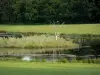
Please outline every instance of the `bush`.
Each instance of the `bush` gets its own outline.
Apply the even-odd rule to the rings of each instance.
[[[58,59],[58,61],[56,62],[67,63],[67,59],[65,58],[63,59]]]
[[[46,62],[46,59],[42,59],[42,62]]]
[[[100,57],[99,59],[95,59],[94,62],[98,64],[100,64]]]
[[[35,59],[33,59],[29,62],[35,62]]]
[[[83,57],[77,56],[76,59],[79,63],[82,59],[83,61]]]

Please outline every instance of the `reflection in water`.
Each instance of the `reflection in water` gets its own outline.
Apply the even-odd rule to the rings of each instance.
[[[42,59],[47,59],[45,60],[50,62],[53,61],[57,61],[58,59],[62,59],[70,57],[72,58],[76,58],[76,56],[75,55],[65,54],[61,54],[56,52],[56,51],[60,51],[67,50],[67,49],[60,48],[56,48],[42,49],[20,49],[12,48],[14,49],[10,48],[0,48],[0,56],[3,57],[3,56],[12,57],[12,56],[15,57],[21,57],[21,59],[25,60],[29,60],[27,61],[31,60],[27,57],[31,57],[31,58],[36,60],[34,61],[46,61]],[[43,53],[46,51],[51,51],[51,53]]]

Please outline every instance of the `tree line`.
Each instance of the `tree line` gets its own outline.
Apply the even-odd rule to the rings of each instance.
[[[0,0],[0,23],[26,23],[24,24],[29,23],[27,24],[32,23],[30,24],[37,23],[49,23],[47,24],[56,23],[62,23],[60,24],[65,23],[100,23],[100,0]]]

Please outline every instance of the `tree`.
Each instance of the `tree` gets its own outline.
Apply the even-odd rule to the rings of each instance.
[[[15,4],[13,4],[14,14],[16,17],[16,21],[23,22],[25,21],[25,13],[26,7],[25,9],[26,0],[16,0]]]
[[[100,1],[98,0],[48,0],[50,1],[46,0],[0,0],[0,22],[5,23],[9,23],[7,22],[12,23],[12,22],[15,23],[27,23],[25,22],[32,23],[51,23],[59,21],[59,23],[64,23],[62,22],[67,23],[99,23],[100,21]]]
[[[89,16],[90,20],[96,23],[100,23],[100,0],[89,0],[89,13],[90,11]]]

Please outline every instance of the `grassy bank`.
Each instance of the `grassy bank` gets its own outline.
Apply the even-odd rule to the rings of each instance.
[[[36,48],[34,49],[41,48],[65,48],[70,49],[79,47],[78,46],[78,44],[72,43],[72,40],[67,41],[64,39],[59,37],[57,41],[55,36],[47,36],[43,35],[39,36],[35,35],[36,36],[31,36],[20,38],[7,38],[9,39],[0,38],[0,47],[2,48],[6,48],[4,47],[9,48],[33,48],[31,49]]]
[[[11,61],[9,62],[5,61],[7,62],[2,61],[4,62],[0,62],[0,75],[100,75],[100,65],[96,64],[85,64],[79,63],[81,64],[73,63],[62,64],[54,63],[38,63],[24,62],[11,62]]]
[[[0,25],[0,30],[3,30],[13,32],[38,32],[49,33],[53,33],[57,32],[69,34],[95,34],[99,35],[100,33],[100,24],[71,24],[67,25]]]

